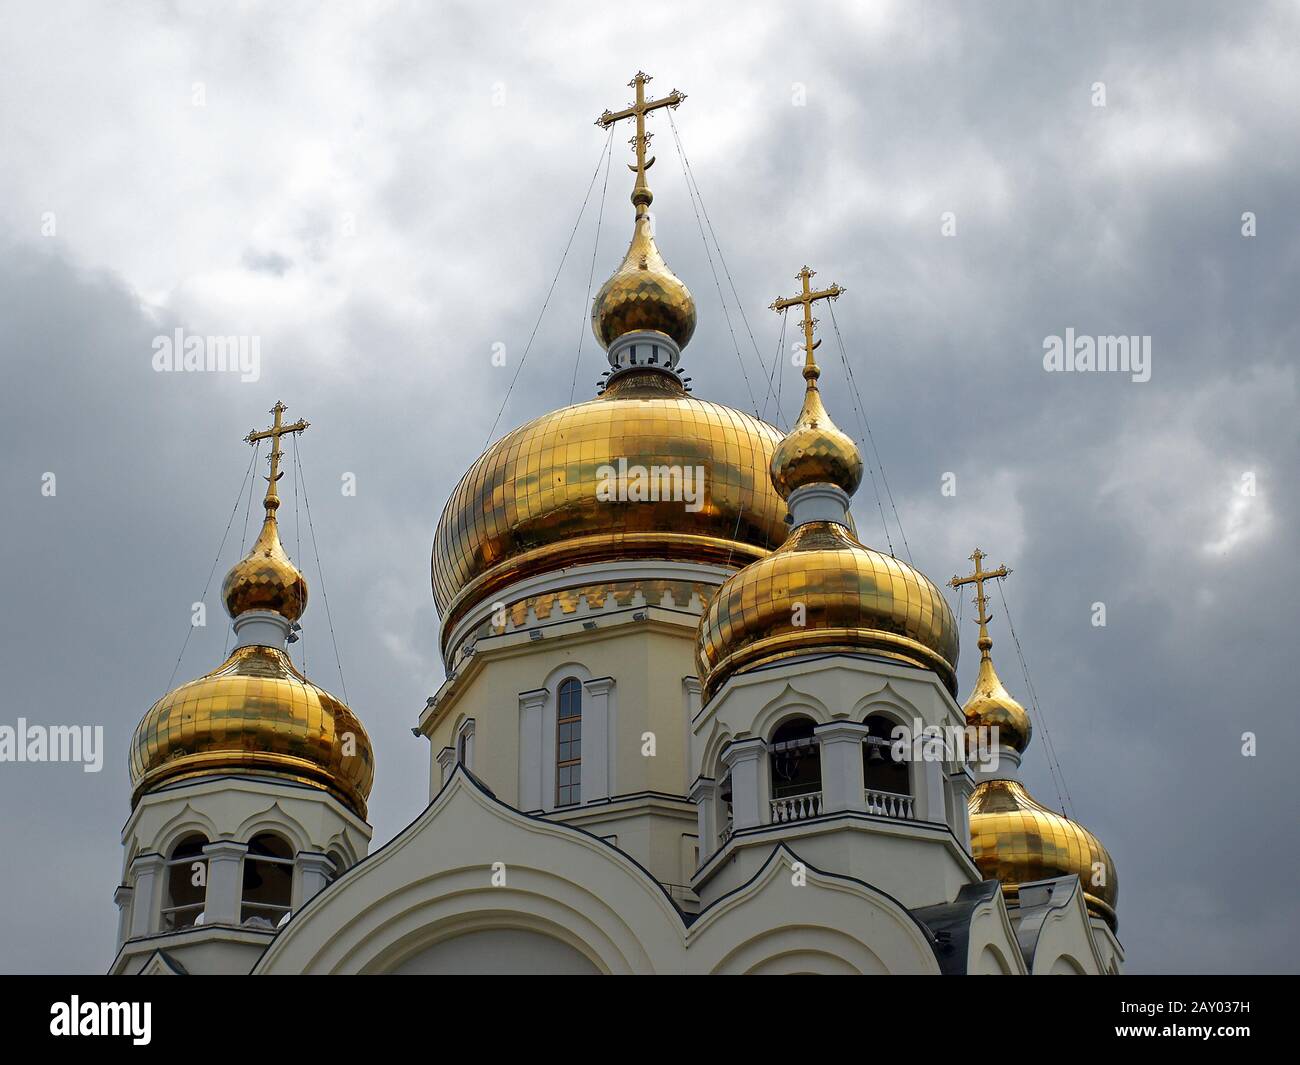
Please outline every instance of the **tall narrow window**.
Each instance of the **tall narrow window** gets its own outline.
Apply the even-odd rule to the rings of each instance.
[[[208,841],[201,835],[190,835],[178,842],[167,861],[166,883],[167,899],[162,909],[161,930],[170,931],[193,926],[198,923],[205,906],[206,890],[206,861],[202,850]]]
[[[274,928],[291,909],[294,857],[291,847],[282,839],[270,833],[263,833],[254,837],[244,858],[241,924]]]
[[[561,683],[558,690],[557,729],[556,806],[574,805],[581,801],[581,743],[582,721],[582,685],[577,679],[569,678]]]

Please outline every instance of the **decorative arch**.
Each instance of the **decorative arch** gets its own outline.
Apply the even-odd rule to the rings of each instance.
[[[715,719],[712,723],[709,734],[703,745],[700,758],[700,774],[718,781],[726,770],[722,760],[722,753],[734,738],[730,730]]]
[[[754,735],[767,739],[788,718],[807,715],[816,724],[828,723],[833,716],[828,707],[813,695],[797,691],[788,682],[782,692],[763,706],[754,719],[751,729]]]
[[[344,860],[346,868],[350,868],[360,860],[361,856],[353,846],[351,841],[346,833],[339,832],[331,836],[324,848],[325,853],[332,855],[336,852],[340,853]],[[344,870],[339,870],[339,876]]]
[[[254,971],[262,973],[349,973],[389,971],[428,947],[475,929],[522,928],[559,939],[589,959],[598,970],[607,973],[673,971],[680,966],[683,927],[679,913],[658,883],[631,858],[592,835],[561,823],[522,814],[491,796],[461,767],[415,822],[305,904],[276,937]],[[513,856],[508,864],[500,865],[502,854]]]
[[[593,675],[590,669],[576,660],[570,660],[551,670],[541,686],[546,689],[553,699],[561,681],[571,676],[583,682],[593,679]]]
[[[815,869],[783,844],[773,849],[765,864],[751,880],[705,909],[688,931],[689,954],[696,955],[691,970],[719,974],[798,971],[935,974],[940,972],[930,935],[899,901],[865,882]]]
[[[1061,954],[1054,961],[1048,971],[1048,975],[1086,975],[1084,968],[1074,957],[1068,954]]]
[[[970,970],[970,975],[1011,975],[1013,971],[1002,952],[998,947],[990,943],[985,945]]]
[[[239,842],[248,843],[259,833],[272,833],[284,836],[294,852],[317,849],[304,826],[295,818],[285,812],[278,802],[274,802],[267,808],[246,818],[236,830],[235,837]]]
[[[220,834],[214,821],[209,817],[187,803],[184,807],[166,821],[158,833],[156,847],[157,851],[164,855],[170,855],[178,841],[187,835],[196,833],[204,835],[210,842],[219,838]]]
[[[870,713],[883,713],[893,717],[897,723],[905,724],[910,728],[914,719],[923,716],[916,704],[897,691],[892,684],[887,682],[878,690],[864,696],[854,705],[851,715],[854,720],[864,720]]]

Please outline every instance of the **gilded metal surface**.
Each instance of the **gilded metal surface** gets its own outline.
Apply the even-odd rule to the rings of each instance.
[[[771,476],[778,493],[787,500],[792,492],[802,486],[817,483],[833,483],[851,496],[860,484],[863,470],[860,453],[852,440],[836,427],[823,406],[817,381],[821,374],[814,354],[821,340],[813,340],[817,319],[812,317],[812,306],[818,300],[836,300],[845,290],[836,284],[815,292],[809,284],[815,272],[805,265],[796,277],[802,283],[802,292],[794,297],[778,299],[771,304],[771,309],[781,312],[798,305],[802,309],[805,359],[803,374],[806,384],[804,403],[796,423],[782,441],[772,459]]]
[[[516,579],[578,563],[635,558],[677,559],[738,567],[760,557],[786,537],[785,506],[769,482],[768,463],[781,434],[775,427],[736,410],[690,396],[674,378],[658,370],[644,369],[620,373],[600,398],[549,413],[504,436],[475,462],[453,491],[441,516],[432,550],[432,584],[445,642],[463,611]],[[604,501],[597,498],[600,466],[616,466],[621,457],[630,465],[704,467],[704,500],[699,512],[688,512],[680,501]]]
[[[1032,725],[1028,714],[1022,705],[1009,694],[997,675],[990,656],[985,652],[980,664],[976,685],[963,707],[968,726],[997,728],[999,741],[1023,753],[1032,736]]]
[[[635,102],[615,114],[607,110],[595,122],[604,129],[621,120],[634,118],[636,131],[632,141],[637,163],[628,166],[637,176],[631,199],[636,208],[634,236],[619,269],[606,281],[592,303],[592,327],[598,340],[606,349],[616,338],[632,331],[653,330],[666,334],[683,349],[693,334],[696,321],[695,303],[686,285],[671,272],[655,244],[648,209],[654,198],[645,176],[655,159],[645,157],[651,137],[645,130],[645,119],[650,113],[663,107],[675,108],[687,98],[675,89],[666,97],[647,102],[644,87],[652,78],[639,71],[628,85],[635,89]]]
[[[955,667],[958,656],[958,636],[953,616],[942,594],[922,573],[897,559],[861,545],[847,529],[833,522],[810,522],[797,527],[778,550],[747,567],[724,583],[702,616],[697,649],[699,670],[707,697],[711,697],[728,677],[739,670],[794,655],[828,651],[871,652],[935,671],[950,691],[955,690]]]
[[[1101,843],[1083,827],[1038,803],[1017,780],[993,779],[979,784],[969,802],[972,854],[985,877],[1000,880],[1009,899],[1018,898],[1018,884],[1073,874],[1080,878],[1089,912],[1117,928],[1116,906],[1118,885],[1114,863]],[[1032,737],[1032,722],[1025,708],[1008,693],[998,677],[991,658],[992,641],[988,631],[989,613],[984,584],[987,580],[1005,579],[1011,572],[1004,564],[993,571],[981,568],[987,556],[977,547],[971,556],[975,570],[966,577],[954,576],[949,584],[956,589],[971,584],[975,586],[981,662],[975,687],[963,708],[968,725],[998,727],[1000,741],[1023,753]]]
[[[970,557],[974,564],[974,572],[966,577],[955,576],[947,583],[956,590],[974,583],[976,590],[977,621],[979,628],[978,646],[981,654],[981,662],[976,684],[963,709],[968,725],[998,728],[999,739],[1023,753],[1032,736],[1032,723],[1024,707],[1009,694],[997,675],[991,659],[992,640],[988,632],[989,612],[984,584],[988,580],[1005,579],[1011,572],[1004,564],[994,570],[983,570],[982,563],[987,556],[977,547]]]
[[[129,754],[134,803],[145,793],[167,782],[224,772],[266,774],[288,778],[331,792],[364,819],[374,771],[371,741],[357,718],[346,705],[302,676],[281,649],[264,646],[250,646],[237,649],[221,667],[168,693],[148,711],[136,729]],[[354,737],[355,754],[346,755],[344,737]]]
[[[687,97],[674,88],[666,97],[648,102],[645,98],[645,86],[653,79],[640,70],[628,84],[635,90],[635,100],[626,108],[616,113],[606,110],[596,121],[596,125],[606,128],[623,119],[635,118],[635,134],[631,141],[636,157],[635,165],[629,164],[629,169],[635,172],[637,177],[631,199],[640,214],[642,208],[648,208],[653,199],[645,174],[655,161],[653,157],[645,158],[652,135],[646,132],[645,118],[656,110],[666,107],[676,109]]]
[[[303,419],[287,426],[282,420],[287,406],[278,401],[270,412],[274,415],[273,425],[267,430],[249,432],[245,440],[253,446],[265,438],[273,441],[269,456],[270,474],[266,478],[268,485],[264,500],[265,518],[259,535],[248,555],[230,570],[223,583],[222,597],[232,618],[250,610],[268,610],[277,612],[291,621],[299,620],[305,609],[307,600],[307,585],[302,575],[289,559],[280,542],[276,517],[279,505],[278,482],[284,473],[279,469],[282,456],[281,438],[286,435],[301,433],[310,426]]]
[[[259,536],[249,553],[229,571],[223,583],[222,597],[231,618],[250,610],[273,610],[291,621],[297,621],[305,611],[308,594],[306,581],[281,546],[275,517],[273,511],[267,513]]]
[[[805,399],[797,422],[778,445],[771,462],[771,477],[778,494],[787,499],[796,488],[815,483],[831,483],[852,495],[862,481],[863,465],[859,452],[853,440],[835,426],[824,408],[816,381],[820,374],[819,368],[810,361],[803,371],[807,383]]]
[[[592,302],[592,327],[597,338],[605,348],[623,334],[639,330],[655,330],[672,338],[683,349],[693,335],[696,323],[696,311],[693,298],[686,285],[669,269],[654,241],[649,217],[638,209],[632,241],[620,266],[601,288]]]
[[[574,616],[585,603],[586,609],[600,611],[608,606],[623,608],[645,604],[686,610],[692,602],[707,603],[716,588],[711,585],[694,581],[659,579],[635,579],[582,585],[528,597],[509,603],[505,608],[505,622],[499,625],[489,618],[473,630],[470,641],[483,637],[497,635],[524,627],[534,621],[558,620],[558,616]]]
[[[1117,928],[1118,877],[1111,856],[1091,832],[1036,802],[1019,782],[1008,780],[990,780],[978,785],[969,803],[973,857],[985,877],[1001,880],[1008,895],[1014,899],[1021,883],[1073,874],[1080,878],[1089,912],[1105,920],[1113,930]]]
[[[802,315],[801,327],[804,335],[804,350],[809,363],[815,365],[815,349],[820,346],[820,340],[814,340],[815,327],[818,320],[812,316],[812,305],[821,300],[835,300],[847,290],[834,283],[824,290],[812,290],[810,281],[817,273],[805,265],[795,277],[801,281],[801,293],[793,297],[778,298],[769,307],[779,313],[796,306],[801,307]]]

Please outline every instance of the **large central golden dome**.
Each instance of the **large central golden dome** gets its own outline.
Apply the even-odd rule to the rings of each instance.
[[[677,372],[678,359],[695,330],[696,309],[688,287],[670,270],[656,244],[649,208],[653,198],[644,177],[649,165],[642,125],[638,125],[634,233],[624,259],[593,300],[592,325],[613,371],[602,396],[539,417],[496,441],[472,466],[452,492],[435,533],[431,563],[434,598],[442,621],[442,651],[447,659],[457,622],[474,606],[521,579],[575,565],[631,559],[672,560],[738,568],[756,560],[785,539],[786,508],[768,479],[768,465],[781,434],[775,427],[739,411],[690,396]],[[703,500],[641,499],[625,489],[637,477],[660,484],[665,475],[695,485],[695,468],[702,470]],[[612,483],[614,471],[620,489],[612,499],[601,491]],[[684,98],[674,91],[663,103],[671,107]],[[646,78],[639,74],[633,83],[642,95]],[[600,124],[619,120],[607,113]]]
[[[769,482],[768,465],[781,434],[774,426],[727,406],[691,397],[672,373],[646,368],[618,373],[601,397],[544,415],[504,436],[476,461],[453,491],[439,522],[432,550],[433,592],[443,623],[444,643],[456,621],[472,605],[522,577],[579,563],[614,560],[626,557],[672,559],[741,567],[761,557],[786,537],[785,506]],[[617,467],[621,458],[630,466],[704,467],[704,495],[702,509],[688,513],[681,501],[603,501],[597,497],[601,466]]]

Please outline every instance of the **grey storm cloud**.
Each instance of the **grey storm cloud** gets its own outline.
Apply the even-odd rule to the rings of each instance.
[[[136,722],[165,688],[218,665],[229,640],[216,589],[256,526],[238,492],[251,455],[241,440],[278,398],[313,425],[300,442],[305,485],[284,481],[286,543],[313,585],[302,645],[314,680],[339,688],[331,621],[350,701],[375,739],[378,777],[370,809],[378,843],[398,832],[427,801],[428,752],[409,728],[442,676],[427,562],[441,503],[490,435],[592,392],[603,363],[587,325],[589,289],[612,271],[631,232],[625,136],[616,132],[607,192],[595,115],[624,103],[638,67],[690,96],[674,117],[708,216],[696,216],[669,122],[652,120],[659,246],[698,298],[700,326],[683,359],[697,393],[789,423],[799,392],[770,304],[805,262],[849,290],[833,309],[890,489],[861,488],[854,505],[863,539],[907,554],[938,583],[962,571],[975,545],[1015,570],[1004,591],[1040,705],[1025,774],[1040,801],[1059,803],[1041,725],[1051,734],[1073,815],[1105,841],[1120,871],[1120,932],[1132,971],[1294,971],[1300,951],[1300,850],[1291,791],[1298,728],[1284,642],[1296,632],[1299,317],[1300,15],[1292,4],[901,3],[821,5],[816,21],[787,4],[657,5],[635,32],[578,4],[500,6],[342,6],[304,16],[268,6],[11,7],[0,47],[0,297],[5,593],[0,619],[1,721],[104,725],[107,759],[98,775],[67,765],[1,765],[0,969],[105,971],[113,953],[120,831],[130,809],[125,750]],[[1151,336],[1152,376],[1043,372],[1044,339],[1066,332]],[[185,333],[259,338],[260,375],[155,372],[154,341]],[[860,429],[829,312],[821,312],[827,402],[842,428]],[[993,648],[1004,682],[1029,700],[999,597]],[[592,196],[526,361],[519,364],[593,173]],[[207,624],[181,647],[213,561]],[[973,632],[967,632],[961,683],[974,682]],[[327,619],[310,534],[314,528],[330,602]]]

